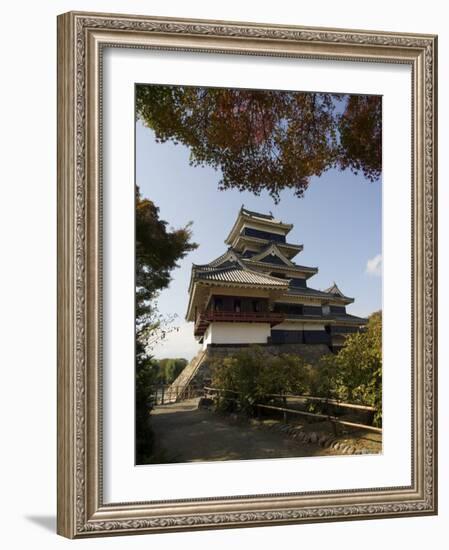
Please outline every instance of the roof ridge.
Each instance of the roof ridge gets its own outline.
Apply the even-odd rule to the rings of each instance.
[[[286,268],[294,270],[298,269],[299,270],[303,270],[318,271],[318,267],[314,266],[306,266],[298,264],[291,262],[291,266],[286,266]],[[251,257],[244,257],[242,258],[242,262],[249,262],[260,263],[264,264],[265,263],[257,260],[253,260],[253,259],[252,255]],[[283,267],[278,264],[268,264],[271,265],[276,265],[276,267]]]
[[[204,266],[208,269],[204,269],[204,271],[225,271],[229,270],[242,269],[242,266],[236,262],[235,261],[233,265],[221,266],[212,266],[208,265]]]
[[[278,277],[273,276],[256,270],[250,269],[249,269],[245,267],[245,271],[266,277],[267,278],[278,281],[287,281],[291,280],[287,278],[285,279]]]
[[[245,213],[251,216],[251,215],[271,220],[275,219],[273,214],[270,210],[269,214],[261,213],[262,212],[253,211],[249,209],[244,207],[244,205],[243,204],[240,211]]]
[[[253,255],[252,258],[262,257],[263,258],[267,256],[270,250],[275,249],[276,253],[277,251],[277,256],[289,266],[294,265],[292,261],[285,256],[279,248],[276,242],[272,241],[270,241],[268,245],[259,252]]]
[[[323,291],[330,294],[335,294],[339,295],[343,297],[346,297],[339,288],[335,281],[334,281],[332,285],[328,288]]]

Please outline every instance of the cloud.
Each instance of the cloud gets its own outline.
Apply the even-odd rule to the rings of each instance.
[[[366,268],[366,273],[370,275],[379,276],[383,275],[382,274],[382,256],[380,253],[367,261]]]

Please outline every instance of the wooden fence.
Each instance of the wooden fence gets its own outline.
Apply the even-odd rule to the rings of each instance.
[[[318,413],[314,413],[290,408],[256,403],[254,406],[257,408],[258,412],[262,409],[282,413],[284,421],[286,423],[289,415],[297,415],[315,418],[331,422],[334,426],[339,425],[370,431],[377,433],[382,433],[382,428],[375,427],[370,425],[363,424],[342,420],[335,416]],[[269,394],[268,397],[275,397],[283,399],[285,404],[288,398],[294,398],[323,403],[344,408],[374,412],[377,410],[375,407],[350,403],[345,403],[337,400],[312,396],[285,394]],[[204,387],[205,391],[221,394],[231,393],[238,396],[240,392],[220,388]],[[225,397],[226,400],[239,401],[239,397]]]
[[[181,385],[177,386],[169,385],[157,385],[152,387],[153,405],[161,405],[171,403],[175,401],[182,396],[183,399],[188,399],[201,396],[203,392],[201,389],[195,388],[189,385]]]

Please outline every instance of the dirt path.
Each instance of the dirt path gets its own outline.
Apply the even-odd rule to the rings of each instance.
[[[259,429],[246,425],[237,425],[206,410],[197,408],[198,398],[177,403],[155,407],[151,415],[151,424],[154,432],[158,450],[167,462],[179,462],[279,458],[323,455],[328,453],[318,445],[306,444],[291,440],[279,433]]]

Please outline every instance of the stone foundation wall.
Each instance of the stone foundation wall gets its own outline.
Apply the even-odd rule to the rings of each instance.
[[[257,346],[268,355],[275,355],[288,354],[297,355],[303,358],[306,362],[315,363],[324,355],[331,353],[329,346],[322,344],[288,344],[274,345],[269,345]],[[252,346],[232,345],[208,345],[205,358],[191,382],[195,386],[200,387],[208,384],[210,380],[210,371],[209,364],[215,359],[234,355],[244,350],[248,350]]]
[[[300,356],[306,361],[311,362],[315,362],[322,356],[330,353],[329,345],[324,344],[270,344],[266,345],[257,346],[265,353],[269,355],[292,354]],[[251,346],[218,345],[219,346],[209,345],[207,348],[207,354],[211,357],[224,357],[235,354],[245,349],[251,349]]]

